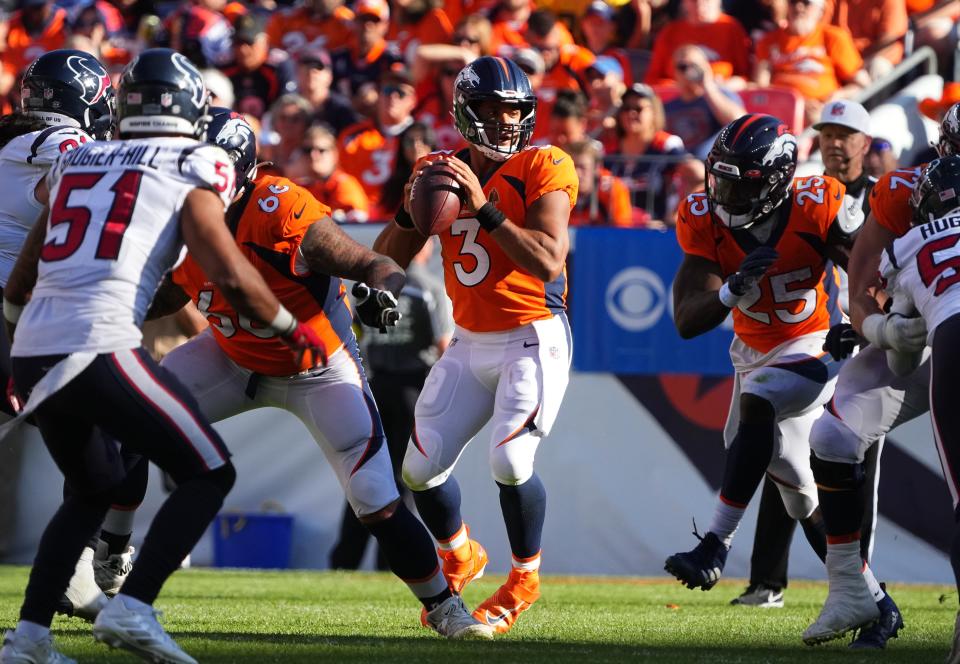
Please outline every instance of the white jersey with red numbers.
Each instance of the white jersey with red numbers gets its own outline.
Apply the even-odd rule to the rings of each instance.
[[[216,191],[225,208],[233,197],[235,176],[231,162],[223,149],[187,138],[167,137],[88,144],[64,154],[50,170],[47,181],[50,192],[50,214],[39,262],[37,285],[18,325],[12,356],[67,354],[80,351],[107,353],[139,346],[143,320],[162,277],[175,263],[184,247],[178,219],[186,195],[195,188]]]
[[[9,141],[0,151],[0,235],[0,288],[5,286],[27,234],[42,212],[43,206],[36,198],[35,191],[39,183],[62,153],[94,140],[81,129],[67,126],[55,126],[21,135]]]
[[[927,323],[929,344],[938,325],[955,314],[960,313],[960,288],[955,287],[960,281],[960,207],[947,215],[911,229],[885,249],[881,257],[880,272],[886,283],[886,290],[897,302],[904,298],[910,301]]]

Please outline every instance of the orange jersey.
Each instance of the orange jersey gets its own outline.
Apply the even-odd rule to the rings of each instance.
[[[833,3],[831,24],[848,29],[852,36],[856,47],[862,55],[873,45],[905,34],[908,29],[908,14],[904,0],[837,0]],[[889,47],[882,50],[886,58],[894,64],[899,63],[904,53],[903,42],[895,42]],[[831,12],[829,5],[825,12]],[[825,13],[827,17],[832,13]]]
[[[675,50],[684,44],[694,44],[702,49],[710,62],[712,71],[720,78],[729,78],[734,75],[749,78],[750,39],[738,21],[724,13],[714,24],[695,24],[683,19],[674,20],[667,24],[657,36],[648,68],[644,80],[651,85],[673,79],[672,57]]]
[[[805,97],[825,101],[844,84],[850,81],[863,65],[863,61],[848,30],[830,25],[818,25],[811,34],[803,36],[793,35],[782,28],[772,31],[763,37],[757,47],[757,60],[770,62],[771,84],[795,89]]]
[[[339,167],[358,179],[371,204],[375,205],[379,202],[382,185],[388,180],[393,171],[397,148],[397,138],[383,135],[372,120],[366,120],[345,129],[338,140],[339,156]]]
[[[387,41],[394,43],[403,56],[411,55],[406,60],[412,61],[412,55],[418,45],[439,43],[450,44],[453,34],[454,28],[446,13],[443,9],[435,8],[428,11],[418,20],[414,23],[408,23],[400,24],[397,20],[392,20],[386,37]]]
[[[329,51],[350,45],[353,32],[354,13],[345,6],[340,6],[330,15],[321,19],[314,17],[312,13],[303,7],[273,13],[267,25],[266,30],[271,46],[293,52],[305,46],[325,49]]]
[[[828,233],[844,203],[845,186],[828,175],[794,179],[791,198],[783,203],[789,209],[776,212],[772,242],[780,256],[759,282],[760,297],[744,297],[733,310],[734,332],[748,346],[765,354],[790,339],[828,329],[831,321],[827,295],[823,283],[826,258],[824,254]],[[760,244],[746,231],[733,233],[710,213],[706,193],[695,193],[687,197],[678,210],[677,238],[685,253],[702,257],[718,264],[724,277],[736,272],[745,256]],[[784,214],[788,215],[784,225]]]
[[[359,181],[353,176],[338,168],[334,170],[326,180],[313,182],[307,186],[308,191],[321,203],[332,209],[331,217],[338,222],[364,222],[368,220],[370,209],[369,201]]]
[[[570,225],[592,225],[599,226],[632,227],[636,226],[630,192],[626,184],[607,169],[601,167],[597,169],[595,181],[597,203],[595,214],[591,209],[592,203],[590,195],[580,197],[571,215]]]
[[[67,11],[58,7],[54,7],[48,19],[38,34],[31,35],[23,24],[21,11],[15,12],[10,20],[6,37],[6,48],[2,53],[3,67],[12,74],[16,75],[23,71],[33,60],[49,51],[63,48],[67,36],[66,27]]]
[[[345,288],[339,278],[313,273],[298,261],[300,243],[311,224],[329,214],[329,208],[321,204],[305,189],[284,178],[263,175],[256,180],[255,187],[238,202],[239,211],[228,211],[228,221],[244,256],[254,265],[278,299],[297,319],[310,325],[323,341],[330,355],[352,337],[352,314],[347,303]],[[309,357],[296,364],[289,349],[277,336],[237,314],[218,289],[209,281],[193,258],[189,256],[173,274],[173,281],[182,287],[209,321],[218,344],[229,358],[243,368],[268,376],[290,376],[310,368]]]
[[[550,317],[566,309],[566,270],[553,282],[547,284],[519,268],[472,218],[461,218],[439,236],[444,269],[446,291],[453,304],[453,317],[457,325],[474,332],[494,332],[508,330]],[[526,147],[502,163],[482,185],[487,197],[512,223],[525,227],[527,207],[549,192],[562,191],[569,195],[571,209],[577,203],[578,179],[571,158],[556,146]],[[417,165],[443,157],[444,153],[434,152],[421,159]],[[469,163],[469,150],[462,150],[456,157]]]
[[[870,193],[870,210],[878,223],[898,237],[903,236],[912,226],[913,209],[909,202],[915,186],[919,180],[922,170],[927,164],[922,164],[914,168],[898,169],[887,173],[880,177]]]

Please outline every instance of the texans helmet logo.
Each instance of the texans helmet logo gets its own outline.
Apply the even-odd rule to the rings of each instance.
[[[80,99],[90,107],[102,99],[111,86],[110,77],[100,64],[91,58],[76,55],[67,58],[66,65],[74,75],[74,79],[83,89]]]
[[[180,53],[174,53],[171,58],[173,65],[183,74],[184,78],[181,85],[181,89],[187,90],[190,94],[191,101],[197,109],[202,108],[207,99],[207,92],[200,73],[189,59]]]

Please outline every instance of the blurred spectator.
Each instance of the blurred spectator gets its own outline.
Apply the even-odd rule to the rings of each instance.
[[[564,90],[559,92],[557,98],[551,109],[547,122],[548,131],[545,142],[564,149],[571,143],[590,140],[587,134],[587,98],[579,92],[568,90]]]
[[[716,134],[727,124],[745,114],[743,103],[737,94],[718,84],[707,59],[699,47],[685,44],[674,52],[673,63],[679,95],[664,104],[667,131],[680,137],[690,153],[704,160],[712,145]]]
[[[211,94],[210,106],[217,106],[233,109],[235,102],[235,96],[232,82],[219,69],[203,69],[201,73],[205,86]]]
[[[419,45],[415,51],[412,66],[412,77],[415,84],[433,86],[435,79],[435,74],[443,68],[452,65],[459,69],[481,56],[490,54],[490,44],[491,28],[489,20],[481,14],[471,14],[462,19],[451,38],[451,43],[442,44],[438,43]],[[430,91],[424,91],[427,96]]]
[[[382,219],[378,208],[382,187],[393,172],[399,135],[413,122],[412,112],[416,104],[415,91],[408,74],[402,66],[384,73],[381,78],[375,118],[364,121],[346,129],[339,137],[339,155],[342,168],[359,179],[371,203],[371,218]]]
[[[828,0],[825,16],[831,24],[848,29],[872,79],[876,80],[886,75],[902,60],[904,53],[903,36],[908,28],[908,19],[905,0]]]
[[[464,145],[465,142],[455,125],[452,113],[453,107],[453,87],[457,76],[464,65],[454,60],[441,65],[438,69],[435,84],[427,87],[428,92],[422,97],[418,96],[418,102],[413,112],[414,119],[430,127],[435,139],[435,149],[454,150]]]
[[[271,47],[284,49],[294,55],[300,49],[306,47],[331,51],[348,45],[352,31],[354,13],[344,5],[343,0],[305,0],[292,7],[273,13],[266,28]]]
[[[66,11],[54,5],[53,0],[20,0],[19,9],[13,13],[7,26],[6,43],[2,60],[3,75],[0,79],[0,95],[6,95],[11,91],[16,79],[32,61],[47,51],[62,48],[67,35],[66,26]]]
[[[539,51],[544,60],[545,70],[543,80],[537,92],[538,97],[550,103],[558,90],[576,90],[588,96],[589,90],[584,72],[595,60],[595,55],[585,48],[576,44],[564,43],[569,34],[553,13],[545,10],[537,10],[530,15],[525,35],[526,40],[533,49]]]
[[[355,111],[349,98],[332,89],[332,62],[327,50],[310,47],[299,50],[296,57],[297,67],[297,84],[299,92],[313,107],[313,115],[311,124],[323,123],[329,126],[338,134],[347,127],[360,121],[362,117]]]
[[[295,93],[288,93],[277,99],[271,107],[268,118],[270,133],[260,144],[263,157],[272,162],[279,171],[285,174],[295,153],[302,145],[313,114],[313,109],[307,100]]]
[[[766,33],[783,25],[786,20],[788,0],[725,0],[723,4],[725,13],[737,20],[744,28],[754,44]]]
[[[684,200],[691,194],[703,191],[705,187],[706,170],[704,161],[694,157],[689,158],[676,165],[672,172],[672,190],[669,196],[669,212],[663,220],[666,226],[672,227],[676,226],[679,203]]]
[[[223,69],[233,85],[236,102],[235,110],[259,118],[281,96],[288,93],[296,92],[296,82],[292,62],[288,59],[271,59],[268,41],[264,26],[264,20],[261,16],[253,14],[239,16],[234,25],[233,46],[234,63]]]
[[[387,34],[387,40],[395,46],[407,62],[412,63],[417,47],[422,44],[450,44],[454,30],[453,25],[443,9],[443,0],[394,0],[395,14],[390,23],[390,28]]]
[[[591,136],[598,136],[605,131],[612,131],[616,124],[616,113],[621,103],[621,99],[626,87],[624,80],[624,73],[619,61],[609,56],[599,56],[591,66],[587,69],[586,76],[590,90],[590,102],[588,112],[588,131]]]
[[[936,52],[940,74],[949,80],[953,78],[956,65],[955,61],[958,48],[958,37],[960,37],[957,26],[960,21],[960,2],[931,2],[925,6],[922,0],[908,0],[908,10],[911,19],[915,22],[914,47],[930,46]]]
[[[847,29],[823,23],[824,0],[790,0],[786,26],[768,34],[758,43],[755,82],[761,86],[775,85],[795,89],[804,97],[807,125],[818,119],[824,103],[832,99],[847,97],[870,83],[870,76],[863,68],[863,61]]]
[[[331,207],[331,217],[339,223],[366,222],[369,217],[369,201],[359,181],[353,176],[339,168],[339,157],[335,136],[326,126],[321,125],[308,128],[289,177],[305,187],[322,203]]]
[[[118,40],[116,44],[109,36],[106,17],[101,9],[101,3],[88,0],[73,8],[69,15],[69,30],[72,37],[84,37],[90,40],[91,49],[87,51],[94,55],[109,69],[111,65],[118,66],[127,64],[133,54]],[[108,4],[104,3],[108,7],[112,7]]]
[[[621,74],[624,78],[624,82],[628,85],[633,84],[630,58],[625,50],[616,46],[617,28],[614,9],[608,4],[602,0],[593,0],[589,5],[579,24],[580,30],[583,36],[583,45],[591,52],[597,56],[604,56],[616,59],[621,68]]]
[[[398,210],[402,201],[404,188],[412,172],[413,166],[419,158],[424,156],[437,149],[437,145],[435,135],[429,126],[421,122],[413,122],[400,136],[394,161],[393,173],[383,186],[380,203],[380,209],[385,219],[392,219]]]
[[[750,73],[749,68],[751,45],[748,35],[740,24],[721,10],[721,0],[682,0],[683,17],[670,22],[660,31],[655,40],[652,56],[645,77],[645,82],[652,84],[675,79],[675,74],[672,64],[673,52],[685,43],[699,46],[706,56],[716,77],[725,82],[732,89],[742,89]]]
[[[607,226],[630,227],[643,224],[648,215],[642,210],[637,210],[638,220],[634,221],[634,213],[630,201],[630,192],[626,184],[607,169],[599,166],[600,151],[595,141],[583,140],[568,144],[565,148],[573,160],[580,183],[576,205],[570,214],[570,224],[580,226]]]
[[[918,109],[923,115],[940,124],[946,111],[953,105],[960,102],[960,82],[945,82],[940,99],[924,98],[918,102]],[[939,154],[935,145],[931,144],[925,149],[914,155],[912,166],[928,163],[938,158]]]
[[[532,9],[532,3],[528,0],[501,0],[490,15],[492,34],[490,47],[492,55],[509,55],[510,51],[528,45],[524,35]]]
[[[192,1],[184,3],[168,16],[163,25],[166,36],[166,45],[186,56],[200,68],[225,66],[232,56],[231,45],[231,24],[220,12],[225,3],[220,0],[215,7],[207,6],[199,2]]]
[[[874,137],[871,142],[867,155],[864,161],[864,168],[867,174],[875,178],[879,178],[884,174],[898,168],[898,160],[890,141],[884,138]]]
[[[385,38],[389,27],[390,13],[386,0],[359,0],[355,7],[354,34],[349,46],[338,49],[330,53],[333,64],[334,86],[343,94],[355,101],[355,106],[363,113],[357,101],[357,97],[370,92],[383,73],[396,63],[403,62],[398,50],[389,45]]]
[[[668,157],[679,157],[685,154],[683,143],[679,137],[666,132],[663,106],[653,89],[644,84],[634,84],[624,93],[618,114],[615,132],[604,137],[603,144],[605,157],[604,163],[614,175],[620,176],[632,191],[632,206],[649,211],[653,219],[664,220],[668,190],[667,186],[675,160]]]

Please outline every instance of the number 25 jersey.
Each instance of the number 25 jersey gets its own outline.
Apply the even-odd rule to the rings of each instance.
[[[684,252],[717,263],[724,279],[737,271],[742,261],[756,247],[765,244],[776,247],[779,256],[759,282],[757,288],[747,294],[733,310],[734,332],[745,344],[764,354],[790,339],[830,328],[831,320],[827,294],[823,282],[829,231],[838,216],[859,215],[852,225],[862,224],[862,213],[844,207],[845,185],[827,175],[795,179],[790,196],[774,214],[772,234],[767,243],[760,243],[747,231],[733,232],[712,216],[705,193],[692,194],[682,203],[678,212],[677,237]]]
[[[50,211],[38,267],[38,283],[19,323],[12,354],[19,356],[63,354],[79,351],[106,353],[138,347],[142,337],[140,327],[163,275],[174,265],[184,247],[178,218],[186,195],[196,188],[217,192],[225,208],[233,196],[235,174],[229,158],[221,148],[190,139],[173,137],[90,143],[62,155],[46,177],[50,193]]]
[[[555,281],[546,283],[517,266],[474,218],[460,218],[438,236],[441,244],[446,291],[453,304],[453,317],[456,324],[472,332],[496,332],[508,330],[550,317],[566,309],[566,267]],[[571,158],[558,147],[527,147],[500,164],[482,185],[487,198],[515,224],[524,228],[528,207],[547,193],[562,191],[568,196],[571,211],[576,202],[579,182]],[[456,156],[469,164],[469,151],[463,150]],[[433,153],[423,160],[434,161],[445,155]]]

